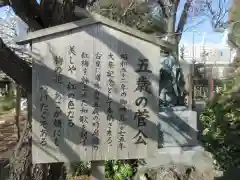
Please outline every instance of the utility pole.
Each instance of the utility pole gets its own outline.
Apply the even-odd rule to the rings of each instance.
[[[195,41],[194,43],[195,39],[195,34],[193,33],[195,33],[193,30],[192,39],[192,61],[190,65],[190,69],[189,84],[189,92],[188,105],[190,110],[192,110],[194,101],[194,82],[195,66],[194,68],[195,64],[194,66],[195,62]]]
[[[214,67],[216,71],[217,69],[216,64],[216,60],[217,56],[215,56],[214,63],[213,64],[213,68],[212,66],[209,80],[209,90],[210,100],[212,100],[214,96]]]
[[[193,109],[194,97],[194,81],[195,69],[194,65],[195,61],[195,36],[194,38],[195,34],[195,29],[193,29],[192,34],[193,32],[192,37],[192,64],[191,62],[190,67],[189,84],[189,91],[188,102],[189,110],[192,110]],[[193,9],[193,17],[192,19],[194,25],[195,19],[195,13]]]

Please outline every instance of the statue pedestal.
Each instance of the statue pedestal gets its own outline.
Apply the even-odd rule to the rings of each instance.
[[[162,147],[156,150],[156,153],[149,157],[145,159],[145,164],[139,166],[139,170],[150,169],[158,169],[163,166],[166,167],[172,167],[174,163],[174,165],[187,165],[197,167],[206,167],[206,169],[210,169],[212,166],[212,159],[210,155],[198,144],[197,138],[198,134],[197,127],[197,112],[190,110],[186,107],[182,106],[170,108],[162,108],[159,114],[159,129],[161,137],[160,140],[162,143]]]
[[[182,147],[197,146],[198,144],[197,135],[198,137],[197,122],[197,112],[190,110],[186,107],[182,106],[177,106],[179,107],[166,108],[162,108],[160,113],[159,111],[159,142],[159,143],[163,148],[168,147]]]

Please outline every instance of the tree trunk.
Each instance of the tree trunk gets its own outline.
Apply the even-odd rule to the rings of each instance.
[[[28,115],[27,120],[25,123],[24,131],[13,153],[13,155],[10,160],[10,180],[65,180],[66,178],[65,169],[63,165],[63,163],[41,164],[32,164],[32,159],[31,148],[32,142],[31,133],[32,111],[32,98],[30,92],[28,95]]]
[[[32,163],[31,158],[32,160],[31,149],[31,126],[32,110],[31,112],[32,107],[31,94],[28,94],[28,115],[27,119],[25,123],[24,131],[15,149],[15,152],[13,152],[13,156],[10,159],[10,179],[13,180],[32,180],[31,175],[31,171]]]
[[[19,121],[21,109],[21,89],[17,84],[16,91],[16,106],[15,111],[16,115],[15,116],[15,120],[17,131],[17,136],[19,142],[20,139],[20,131],[21,133],[20,127],[20,123]]]
[[[17,145],[14,154],[10,160],[10,179],[13,180],[65,180],[66,178],[65,169],[63,163],[41,164],[32,164],[31,145],[32,141],[31,136],[32,108],[31,93],[31,74],[31,67],[24,62],[24,60],[18,57],[1,41],[1,45],[0,52],[3,56],[5,61],[1,61],[0,66],[9,75],[28,92],[28,119],[25,126],[24,132]],[[73,13],[74,7],[71,1],[66,1],[69,3],[60,3],[53,1],[46,1],[42,0],[41,7],[42,5],[42,11],[44,14],[43,27],[47,27],[64,23],[70,21],[74,19]],[[13,62],[13,65],[17,67],[22,67],[22,70],[18,71],[19,68],[13,68],[9,63]],[[34,22],[33,27],[34,28],[36,27]],[[8,60],[11,59],[11,61]],[[14,69],[14,71],[11,70]]]
[[[1,59],[0,64],[1,70],[14,80],[16,83],[17,84],[21,86],[26,90],[29,92],[31,92],[31,75],[32,71],[30,66],[22,59],[18,56],[5,45],[1,38],[0,39],[0,53]]]

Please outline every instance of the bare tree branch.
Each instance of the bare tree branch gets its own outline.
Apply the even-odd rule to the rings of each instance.
[[[226,7],[226,0],[218,0],[217,4],[217,8],[214,8],[213,5],[213,1],[211,0],[207,0],[205,1],[206,7],[206,13],[205,15],[209,17],[211,20],[213,28],[216,29],[223,28],[226,23],[223,19],[227,14],[229,10]]]
[[[188,29],[195,28],[199,25],[203,23],[205,20],[206,19],[203,19],[201,20],[195,24],[186,28],[182,31],[182,33],[187,31]]]
[[[174,37],[182,34],[188,30],[197,26],[204,22],[205,20],[204,19],[195,24],[186,28],[181,32],[178,33],[176,32],[168,34],[169,37],[172,37],[170,36]],[[158,38],[162,38],[166,36],[164,35],[160,35],[162,36],[157,36]]]
[[[134,0],[131,0],[131,2],[124,12],[122,16],[123,19],[124,15],[125,17],[127,13],[131,8],[134,3]]]

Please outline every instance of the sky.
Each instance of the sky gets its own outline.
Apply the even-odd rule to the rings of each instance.
[[[0,18],[4,18],[5,16],[5,11],[7,10],[7,6],[3,6],[5,7],[0,7]]]
[[[217,44],[222,43],[223,38],[224,34],[222,33],[215,32],[213,28],[212,27],[211,22],[208,17],[198,16],[196,18],[188,17],[188,23],[185,28],[186,30],[183,35],[180,43],[185,44],[193,44],[193,42],[196,44],[201,43],[203,39],[203,34],[205,34],[205,43],[208,44]],[[177,21],[178,21],[184,5],[184,1],[180,1],[179,9],[177,13]],[[230,6],[232,2],[232,0],[226,0],[226,8],[230,8]],[[213,0],[213,7],[215,7],[219,4],[214,4],[215,1],[215,3],[219,2],[217,0]],[[228,17],[227,13],[226,16],[224,18],[226,21]],[[199,23],[199,22],[203,22],[196,26],[193,26]],[[200,1],[198,0],[194,0],[195,2]],[[193,39],[193,35],[194,37],[194,42]]]
[[[197,44],[201,43],[203,38],[203,34],[205,33],[205,43],[208,44],[217,44],[222,43],[223,35],[223,33],[219,33],[215,32],[214,31],[208,18],[204,17],[198,17],[194,19],[190,18],[188,20],[188,24],[185,26],[186,30],[183,34],[182,37],[180,44]],[[179,20],[181,11],[182,11],[184,3],[184,1],[181,1],[179,6],[179,10],[177,13],[177,21]],[[5,7],[0,8],[0,18],[2,18],[6,17],[5,13],[7,9],[6,5]],[[23,33],[23,31],[27,28],[25,27],[21,27],[19,24],[18,26],[19,30]],[[227,2],[226,6],[229,7],[230,7],[231,1],[233,0],[226,0]],[[196,26],[192,25],[204,20],[205,19],[204,22],[203,22]],[[214,0],[215,2],[218,0]],[[227,18],[227,14],[226,17],[224,18]],[[195,32],[195,33],[192,32],[196,31]],[[199,0],[194,0],[197,1]],[[40,0],[36,0],[38,1]]]

